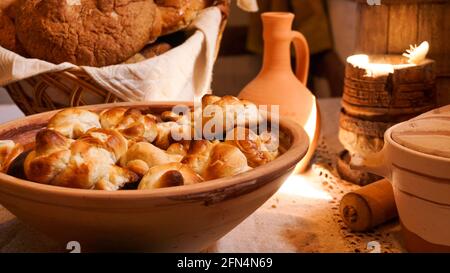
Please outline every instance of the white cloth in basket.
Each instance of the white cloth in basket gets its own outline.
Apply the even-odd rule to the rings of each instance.
[[[126,101],[191,101],[200,98],[210,90],[213,68],[215,60],[215,50],[222,18],[219,8],[213,7],[203,10],[190,27],[196,30],[183,44],[159,56],[134,64],[122,64],[99,68],[91,67],[81,67],[91,76],[94,81],[120,98]],[[57,65],[40,60],[26,58],[0,47],[0,86],[35,76],[39,74],[66,70],[75,66],[69,63],[64,63]]]

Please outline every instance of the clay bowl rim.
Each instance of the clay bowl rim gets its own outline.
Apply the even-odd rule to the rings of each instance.
[[[286,152],[273,161],[249,171],[230,177],[215,179],[192,185],[149,190],[137,190],[105,191],[85,189],[66,188],[58,186],[42,184],[35,182],[18,178],[2,173],[0,173],[0,183],[5,183],[13,189],[20,189],[37,193],[41,193],[45,196],[51,195],[62,197],[77,197],[99,199],[128,199],[130,198],[137,199],[179,197],[184,196],[191,196],[209,192],[213,192],[225,188],[254,181],[261,177],[278,173],[288,173],[284,170],[294,169],[296,164],[305,156],[309,146],[308,136],[302,127],[292,120],[288,118],[279,118],[280,129],[289,134],[291,138],[291,145]],[[169,107],[175,105],[182,105],[192,106],[192,102],[125,102],[127,103],[101,104],[78,107],[80,109],[89,109],[97,112],[101,110],[118,107],[148,107],[148,109]],[[18,121],[33,120],[37,121],[40,118],[47,121],[51,116],[62,109],[36,114],[4,123],[0,125],[0,131],[4,131],[5,128],[14,126]],[[59,203],[47,199],[47,203]],[[39,196],[32,199],[39,199]],[[15,195],[19,193],[12,193]]]

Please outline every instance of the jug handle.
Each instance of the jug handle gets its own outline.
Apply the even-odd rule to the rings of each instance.
[[[296,31],[292,31],[292,41],[294,45],[296,58],[296,75],[299,80],[305,85],[307,84],[308,74],[310,61],[309,48],[308,44],[304,35]]]

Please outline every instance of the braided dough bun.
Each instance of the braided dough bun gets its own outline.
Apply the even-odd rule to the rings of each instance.
[[[158,119],[154,116],[149,114],[145,115],[138,109],[116,108],[112,109],[103,111],[100,115],[100,121],[102,128],[109,129],[113,129],[117,130],[123,134],[126,138],[132,141],[130,144],[143,141],[150,142],[154,141],[158,133],[156,124]]]
[[[111,190],[116,190],[122,187],[127,183],[138,181],[138,176],[132,172],[115,165],[119,158],[124,154],[127,149],[127,140],[116,131],[101,129],[93,129],[77,140],[67,138],[58,132],[50,129],[45,129],[36,134],[36,149],[29,154],[25,159],[24,168],[25,174],[28,179],[40,183],[73,188]]]
[[[220,97],[212,95],[206,95],[202,97],[202,125],[203,134],[205,138],[210,139],[217,137],[220,137],[236,126],[257,125],[262,118],[256,105],[250,101],[238,99],[237,97],[227,95],[227,96]],[[222,127],[217,127],[213,124],[222,124]],[[212,125],[215,128],[211,128]]]
[[[169,164],[158,165],[151,168],[142,179],[138,187],[139,190],[148,189],[152,189],[185,185],[188,185],[203,182],[203,178],[201,177],[191,169],[185,165],[180,163],[167,163]]]
[[[94,128],[101,128],[99,117],[96,113],[86,110],[78,109],[74,108],[70,108],[61,111],[54,115],[50,120],[47,126],[48,129],[54,130],[60,133],[64,136],[72,139],[76,139],[86,133],[89,129]]]
[[[254,168],[267,163],[275,159],[278,155],[278,149],[269,149],[270,145],[266,145],[265,141],[269,141],[271,140],[263,140],[261,137],[251,130],[247,128],[241,127],[239,128],[237,127],[232,130],[228,132],[226,141],[224,142],[236,147],[246,156],[249,166]]]
[[[120,165],[125,168],[127,168],[136,173],[140,175],[143,175],[148,172],[150,168],[157,165],[161,165],[174,162],[180,162],[183,157],[182,155],[174,154],[169,153],[157,147],[150,143],[144,142],[139,142],[130,147],[128,150],[120,160]]]
[[[231,176],[247,171],[252,169],[248,166],[246,156],[236,147],[229,144],[218,142],[210,142],[206,140],[200,140],[196,141],[192,141],[188,154],[183,160],[182,162],[204,178],[205,180],[209,180]]]
[[[27,0],[22,5],[17,15],[16,25],[18,38],[25,49],[31,56],[57,64],[64,62],[70,62],[76,65],[82,65],[98,67],[121,63],[140,51],[148,42],[153,41],[161,34],[161,15],[159,10],[152,0]]]

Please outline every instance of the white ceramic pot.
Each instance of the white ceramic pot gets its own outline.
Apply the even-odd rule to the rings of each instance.
[[[398,144],[392,137],[392,132],[402,125],[402,123],[392,127],[385,132],[384,139],[385,143],[383,149],[378,153],[366,158],[352,157],[352,166],[356,169],[362,169],[377,174],[386,178],[393,184],[395,199],[403,229],[406,250],[413,252],[450,252],[450,158],[442,157],[419,152]]]

